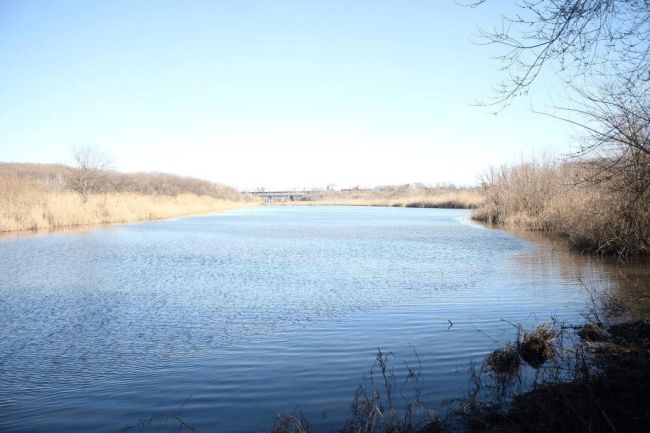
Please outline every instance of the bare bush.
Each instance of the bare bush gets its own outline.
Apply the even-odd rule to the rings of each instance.
[[[491,169],[482,179],[485,200],[480,208],[474,212],[473,218],[480,221],[507,225],[528,230],[540,230],[559,235],[579,250],[611,255],[628,256],[650,254],[650,196],[648,192],[634,197],[629,189],[617,187],[618,182],[622,182],[624,178],[611,178],[596,182],[590,179],[603,176],[603,165],[580,161],[566,162],[547,160],[526,162],[513,166],[503,166],[497,169]]]
[[[70,188],[80,194],[85,203],[89,193],[95,192],[98,186],[106,177],[111,164],[110,159],[104,152],[95,147],[84,146],[82,147],[74,147],[71,149],[74,165],[76,169],[68,172],[68,184]]]
[[[220,199],[237,201],[243,199],[254,200],[254,198],[244,194],[229,186],[205,180],[165,173],[124,173],[108,170],[100,170],[88,193],[138,193],[148,195],[161,195],[173,197],[183,194],[192,194]],[[68,188],[79,191],[75,188],[70,188],[74,184],[73,180],[83,176],[77,168],[56,164],[0,163],[0,175],[34,181],[46,189],[52,191],[59,191]]]
[[[584,133],[579,150],[573,154],[574,162],[563,166],[579,166],[570,180],[563,175],[564,168],[546,173],[552,175],[548,180],[542,174],[544,167],[534,167],[534,174],[542,183],[537,188],[517,178],[525,167],[507,168],[490,174],[483,183],[489,186],[491,196],[476,217],[493,222],[515,221],[527,228],[559,232],[579,248],[608,254],[631,255],[650,254],[650,2],[634,0],[524,0],[515,4],[513,13],[502,17],[501,26],[481,33],[484,40],[506,49],[500,59],[506,77],[497,90],[493,103],[506,105],[515,97],[527,92],[546,66],[556,65],[555,75],[564,80],[570,102],[555,113],[544,113],[579,126]],[[577,185],[574,192],[558,189],[556,174]],[[529,199],[511,188],[527,189],[531,194]],[[478,6],[491,0],[477,0],[472,6]]]

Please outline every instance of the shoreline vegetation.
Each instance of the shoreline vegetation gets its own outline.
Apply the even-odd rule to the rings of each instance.
[[[516,165],[493,168],[481,178],[481,187],[458,187],[453,185],[421,186],[412,184],[371,189],[354,189],[314,192],[309,196],[294,200],[272,201],[272,205],[374,206],[395,207],[472,209],[471,218],[476,221],[521,230],[538,232],[567,241],[572,248],[580,252],[623,257],[650,255],[650,190],[643,184],[636,189],[625,179],[604,177],[599,165],[584,161],[544,159],[526,161]],[[58,164],[0,163],[0,233],[153,220],[225,210],[238,207],[262,204],[262,199],[252,194],[241,193],[233,188],[203,180],[160,173],[121,173],[109,170],[93,170],[91,181],[83,183],[84,170]]]
[[[552,320],[526,332],[518,325],[516,342],[510,342],[486,355],[482,362],[470,365],[468,372],[470,389],[464,398],[445,401],[441,412],[429,409],[424,400],[420,367],[407,367],[405,372],[394,368],[396,356],[379,351],[370,372],[359,386],[352,402],[350,418],[344,422],[338,433],[504,433],[645,432],[650,404],[645,397],[650,390],[650,325],[642,320],[631,320],[615,324],[590,323],[579,327],[558,323]],[[295,414],[279,414],[269,433],[307,433],[311,431],[308,418]],[[197,432],[187,424],[183,424],[184,431]]]
[[[646,397],[650,389],[650,329],[648,304],[641,305],[632,293],[608,290],[598,294],[588,290],[592,301],[584,312],[585,324],[559,322],[553,317],[530,328],[512,323],[514,340],[499,343],[479,361],[470,363],[467,369],[468,386],[462,397],[439,401],[438,409],[431,409],[431,397],[436,393],[425,392],[420,357],[413,348],[414,362],[408,363],[395,353],[378,350],[374,362],[357,387],[350,404],[350,414],[333,433],[503,433],[646,432],[650,403]],[[159,431],[163,428],[180,432],[199,433],[188,421],[176,414],[154,416],[125,427],[122,432]],[[315,433],[321,431],[312,427],[298,407],[292,412],[278,414],[268,433]]]
[[[650,402],[645,397],[650,391],[650,328],[647,305],[639,305],[635,297],[616,292],[607,291],[597,295],[590,293],[592,302],[585,314],[586,323],[580,324],[558,322],[554,317],[530,329],[512,323],[516,337],[486,354],[482,361],[470,364],[467,371],[469,388],[463,398],[442,401],[441,410],[430,410],[425,400],[422,385],[424,380],[419,364],[400,368],[395,355],[378,351],[375,362],[358,387],[351,405],[351,414],[337,433],[440,433],[447,432],[500,433],[646,432]],[[310,433],[309,420],[295,413],[278,415],[270,433]]]
[[[371,189],[362,189],[356,188],[337,191],[325,191],[312,193],[308,198],[291,201],[281,201],[271,203],[281,205],[305,205],[358,206],[398,207],[427,208],[475,209],[481,205],[483,198],[480,188],[474,187],[459,187],[452,185],[444,185],[429,187],[420,187],[412,185],[401,185]]]
[[[140,173],[128,174],[105,170],[95,171],[93,175],[100,180],[94,188],[81,194],[70,186],[71,180],[79,180],[81,170],[63,165],[53,164],[32,164],[0,163],[0,233],[23,231],[49,230],[63,228],[161,219],[226,210],[234,208],[259,204],[259,200],[253,196],[242,194],[232,188],[202,180],[159,173]]]
[[[472,213],[472,218],[477,221],[532,231],[537,231],[567,240],[570,246],[578,251],[623,257],[650,255],[650,189],[646,184],[648,177],[639,173],[630,173],[631,180],[619,173],[611,174],[607,172],[607,161],[546,160],[523,162],[515,165],[491,169],[482,179],[483,203]]]

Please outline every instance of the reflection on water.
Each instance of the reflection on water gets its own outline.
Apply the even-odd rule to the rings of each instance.
[[[529,325],[553,315],[576,321],[587,299],[584,286],[602,290],[615,284],[621,268],[604,261],[570,253],[546,240],[532,240],[467,222],[467,211],[453,210],[342,207],[267,207],[176,220],[114,226],[88,231],[6,239],[0,242],[0,419],[0,430],[32,432],[47,431],[118,431],[124,425],[152,415],[176,413],[182,405],[182,417],[201,431],[262,431],[272,425],[275,413],[301,408],[316,430],[335,428],[347,414],[355,386],[371,364],[377,348],[394,352],[399,359],[412,361],[417,348],[426,380],[425,397],[432,405],[444,398],[460,396],[467,387],[466,366],[512,336],[512,327],[505,321]],[[639,282],[646,276],[640,264]]]
[[[567,243],[561,239],[555,239],[538,232],[514,230],[508,230],[511,234],[534,243],[537,247],[528,254],[519,254],[512,257],[521,265],[521,269],[527,268],[541,270],[546,274],[552,273],[555,268],[565,280],[572,280],[583,287],[592,295],[586,302],[590,304],[596,301],[597,305],[602,307],[603,296],[608,300],[622,303],[621,310],[639,316],[650,315],[650,261],[647,257],[622,259],[614,257],[597,257],[579,254],[568,248]],[[596,281],[592,280],[594,275],[599,275]]]
[[[85,226],[61,227],[53,231],[48,229],[29,230],[25,230],[5,232],[0,232],[0,242],[11,239],[18,238],[40,237],[55,233],[57,234],[68,233],[84,233],[100,228],[108,227],[111,225],[87,225]]]

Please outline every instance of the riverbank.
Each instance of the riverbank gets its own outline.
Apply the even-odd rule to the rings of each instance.
[[[590,162],[583,163],[548,160],[526,162],[512,166],[506,166],[491,170],[483,179],[484,202],[473,214],[473,219],[527,230],[545,232],[566,239],[573,248],[581,252],[590,252],[603,255],[636,256],[650,254],[650,191],[640,173],[635,179],[628,180],[617,177],[606,177],[601,166]]]
[[[303,205],[360,206],[393,207],[432,208],[474,209],[479,207],[483,201],[481,191],[476,188],[451,188],[395,188],[376,190],[369,190],[357,189],[341,191],[327,191],[313,194],[309,199],[289,201],[283,201],[273,202],[274,205]]]
[[[464,399],[447,401],[447,413],[438,413],[427,408],[421,385],[423,381],[420,368],[408,368],[405,377],[396,376],[393,356],[379,351],[369,374],[360,385],[353,401],[351,418],[337,431],[341,433],[369,432],[420,433],[465,432],[470,433],[573,433],[646,432],[650,405],[645,397],[650,391],[650,324],[639,318],[607,325],[597,320],[581,326],[574,326],[548,321],[527,332],[518,324],[516,340],[487,355],[482,363],[470,365],[468,372],[471,388]],[[271,433],[309,432],[309,420],[301,416],[286,414],[279,415]],[[396,395],[396,389],[410,391]]]
[[[184,194],[173,197],[132,193],[113,193],[89,195],[85,203],[77,194],[69,192],[33,194],[28,204],[15,201],[9,202],[0,197],[1,208],[0,213],[0,232],[52,229],[93,225],[130,222],[171,218],[180,216],[228,210],[239,207],[255,205],[255,203],[214,199],[210,197],[191,194]]]
[[[515,358],[507,359],[509,363],[495,364],[487,368],[499,384],[490,394],[490,398],[468,400],[461,410],[460,417],[470,432],[567,432],[646,432],[650,405],[645,397],[650,391],[650,325],[641,319],[607,326],[600,324],[588,324],[578,330],[580,341],[575,347],[552,348],[556,353],[540,376],[554,375],[555,379],[542,380],[526,392],[510,394],[502,387],[512,387],[520,377],[509,372]],[[498,354],[505,360],[503,348]],[[496,396],[497,392],[506,392],[501,396]]]
[[[227,194],[215,187],[213,192],[199,181],[194,182],[168,175],[139,175],[138,179],[147,180],[139,185],[125,175],[110,173],[111,177],[122,182],[116,186],[102,185],[102,190],[82,195],[66,188],[64,184],[53,184],[46,181],[44,168],[51,169],[51,167],[32,165],[22,167],[17,165],[19,170],[14,176],[0,175],[0,233],[31,230],[54,229],[170,218],[187,215],[221,211],[244,206],[256,205],[259,201],[252,197],[243,195],[228,189]],[[143,192],[147,182],[150,193]],[[162,188],[172,192],[166,194],[161,192]],[[73,169],[66,167],[55,172]],[[204,189],[198,191],[197,185]],[[158,181],[154,185],[152,180]],[[165,183],[159,181],[165,179]]]

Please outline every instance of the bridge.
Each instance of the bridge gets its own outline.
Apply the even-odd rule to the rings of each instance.
[[[272,204],[273,201],[281,201],[279,202],[293,201],[309,199],[311,196],[313,191],[251,191],[250,194],[263,198],[268,205]]]

